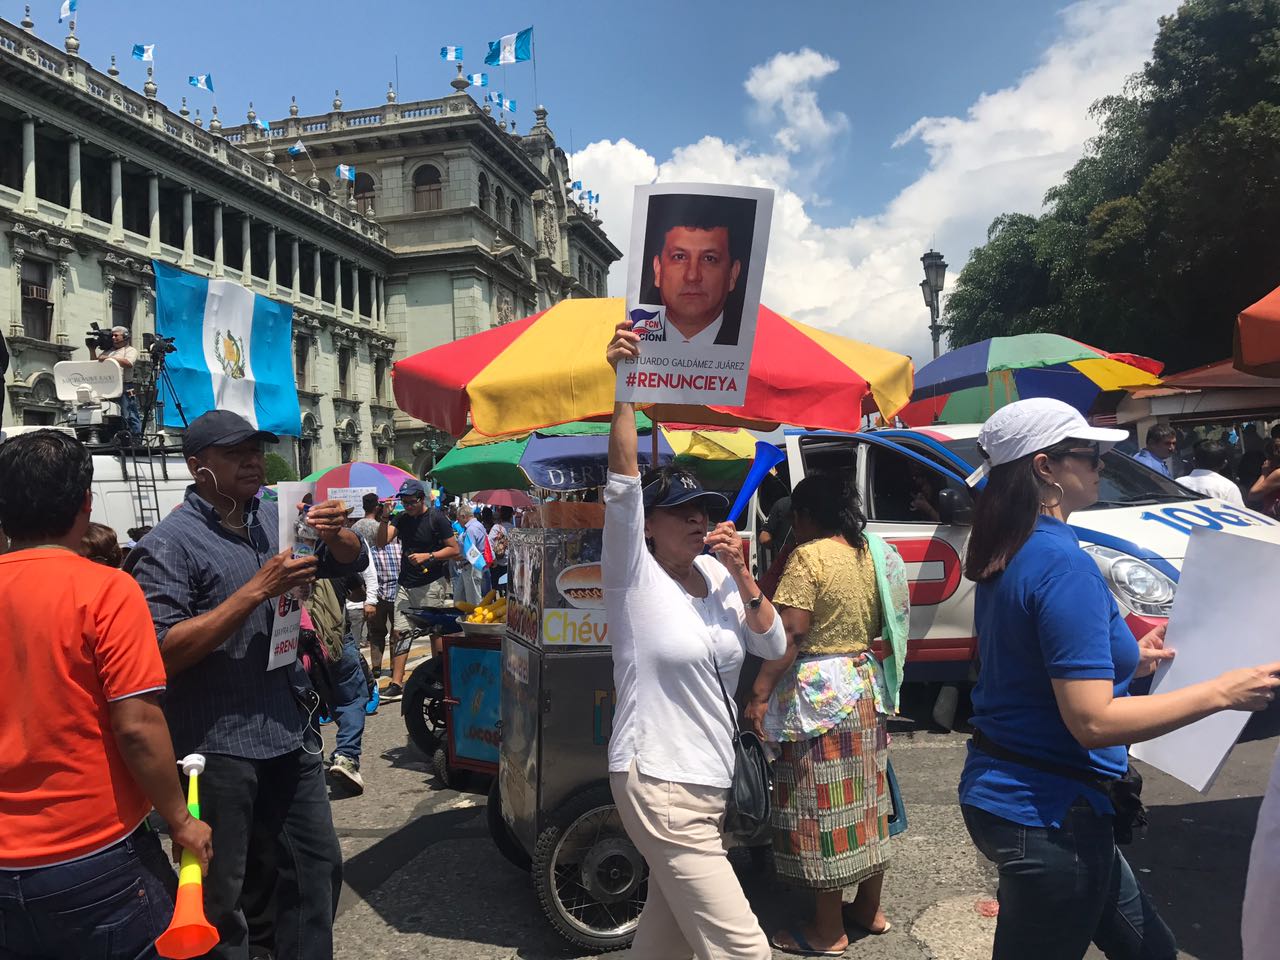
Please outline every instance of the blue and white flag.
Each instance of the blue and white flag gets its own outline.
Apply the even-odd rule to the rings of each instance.
[[[339,164],[335,169],[335,177],[341,180],[354,181],[356,178],[356,170],[354,166],[343,164]]]
[[[512,113],[517,112],[516,107],[516,101],[512,99],[508,99],[504,97],[501,100],[501,106],[504,111]]]
[[[201,75],[189,76],[189,85],[212,93],[215,92],[211,74],[203,74]]]
[[[173,388],[162,382],[159,394],[164,403],[166,426],[179,426],[174,394],[190,420],[214,409],[231,410],[245,417],[255,428],[298,437],[301,425],[292,349],[292,307],[253,293],[238,281],[209,279],[188,273],[160,261],[153,261],[156,284],[156,332],[174,339],[176,351],[168,356],[167,369]]]
[[[576,180],[571,183],[570,188],[571,191],[579,191],[583,189],[583,185],[581,180]]]
[[[473,85],[479,87],[486,87],[489,83],[488,75],[484,73],[467,74],[468,81]]]
[[[78,6],[78,0],[63,0],[60,8],[59,23],[70,17],[77,12]]]
[[[502,101],[502,94],[499,92],[491,92],[485,95],[485,102],[500,105]]]
[[[256,117],[253,123],[265,132],[270,133],[271,129],[269,121],[266,120],[260,117]]]
[[[488,52],[483,61],[489,65],[503,65],[532,60],[532,38],[533,28],[531,27],[517,33],[505,36],[488,44]]]
[[[132,50],[132,58],[139,61],[150,62],[154,62],[154,50],[155,44],[134,44]]]
[[[441,46],[440,51],[441,59],[445,61],[463,61],[463,46]]]
[[[302,140],[298,139],[295,144],[288,148],[287,152],[292,158],[307,153],[306,147]]]

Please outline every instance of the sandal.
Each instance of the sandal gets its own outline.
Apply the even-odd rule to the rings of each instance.
[[[771,946],[786,953],[799,956],[812,957],[843,957],[849,947],[839,950],[819,950],[812,947],[798,928],[788,928],[784,931],[790,936],[792,941],[791,945],[779,943],[775,936],[770,938]]]

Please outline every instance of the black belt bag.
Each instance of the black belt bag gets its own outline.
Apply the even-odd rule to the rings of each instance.
[[[1143,780],[1141,774],[1128,765],[1124,776],[1115,779],[1102,777],[1092,772],[1024,755],[997,744],[979,730],[975,729],[970,742],[978,750],[992,757],[1078,782],[1106,795],[1111,801],[1115,811],[1113,826],[1116,844],[1132,843],[1135,828],[1145,828],[1148,823],[1147,813],[1141,799]]]

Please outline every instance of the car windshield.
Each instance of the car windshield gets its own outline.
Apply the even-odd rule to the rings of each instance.
[[[1103,469],[1100,480],[1099,501],[1090,509],[1108,509],[1158,503],[1198,500],[1202,497],[1113,448],[1103,456]],[[981,460],[975,437],[945,441],[944,445],[952,452],[968,463],[976,466]]]

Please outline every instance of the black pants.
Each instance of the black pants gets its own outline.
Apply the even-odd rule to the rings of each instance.
[[[200,784],[202,817],[213,829],[214,856],[205,883],[206,917],[219,929],[220,943],[208,956],[222,960],[249,960],[249,932],[241,901],[247,872],[253,875],[255,887],[270,889],[274,903],[273,940],[275,960],[330,960],[333,956],[332,927],[341,888],[342,861],[331,814],[321,757],[300,751],[267,760],[253,760],[209,753]]]

